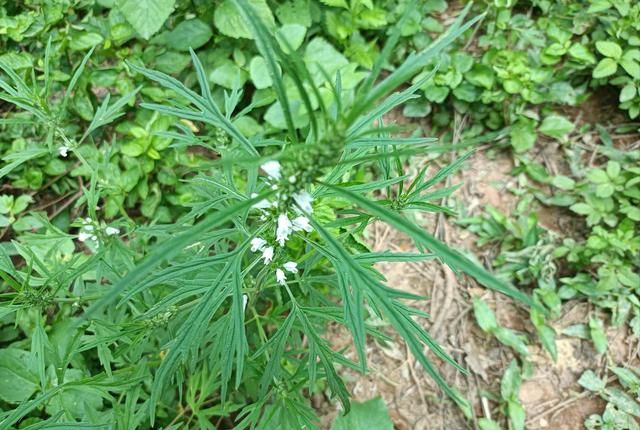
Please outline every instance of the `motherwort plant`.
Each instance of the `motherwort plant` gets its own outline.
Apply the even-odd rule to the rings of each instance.
[[[216,99],[199,58],[191,51],[198,91],[165,74],[131,63],[130,68],[175,94],[171,104],[142,103],[143,108],[180,119],[180,132],[171,136],[183,146],[203,146],[217,154],[209,170],[198,172],[190,182],[195,198],[188,213],[174,223],[125,228],[125,222],[98,236],[83,223],[83,238],[101,243],[55,270],[45,270],[34,262],[18,270],[5,260],[1,268],[19,291],[32,286],[50,291],[47,297],[66,309],[68,348],[56,355],[33,355],[41,369],[55,368],[52,374],[41,371],[41,393],[3,418],[0,429],[6,429],[38,407],[65,393],[83,390],[112,406],[97,413],[65,412],[63,419],[94,423],[117,422],[117,428],[146,428],[159,424],[171,428],[213,428],[212,417],[227,417],[237,428],[282,429],[317,428],[317,420],[307,395],[324,390],[338,397],[348,412],[350,396],[338,372],[343,367],[367,371],[365,348],[368,337],[390,339],[369,321],[384,319],[406,343],[419,362],[449,396],[467,411],[469,406],[462,395],[447,385],[425,353],[425,345],[439,358],[464,371],[431,337],[419,319],[429,317],[406,302],[424,298],[390,287],[373,265],[383,261],[400,262],[437,258],[460,274],[466,273],[485,286],[530,305],[531,300],[452,249],[404,215],[411,211],[448,211],[434,202],[454,191],[456,187],[437,187],[463,164],[465,156],[434,172],[422,169],[412,181],[405,171],[408,156],[458,148],[435,144],[435,138],[395,137],[398,127],[385,125],[383,115],[413,98],[429,75],[410,86],[405,85],[478,19],[463,23],[465,11],[444,35],[422,51],[413,54],[383,79],[381,73],[400,37],[400,21],[369,73],[346,84],[340,70],[330,73],[319,63],[307,64],[283,37],[274,37],[247,0],[234,0],[268,69],[286,132],[247,137],[238,124],[259,102],[245,103],[238,89]],[[372,252],[359,239],[372,222],[383,222],[411,237],[419,253]],[[353,361],[334,349],[322,331],[329,322],[348,327],[358,359]],[[71,365],[79,360],[93,361],[89,377],[69,379]],[[95,215],[100,193],[97,177],[84,195],[90,212]],[[47,350],[52,342],[42,330],[33,348]],[[15,309],[31,306],[17,294],[11,305]],[[227,139],[207,139],[207,129],[214,135],[224,134]],[[40,324],[47,307],[43,304],[37,317]]]

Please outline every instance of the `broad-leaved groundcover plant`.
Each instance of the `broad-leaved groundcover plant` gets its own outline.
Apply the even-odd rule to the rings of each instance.
[[[423,74],[425,65],[434,63],[451,43],[481,18],[466,19],[467,7],[443,35],[420,51],[411,54],[390,73],[382,73],[399,40],[403,17],[390,35],[368,74],[355,86],[344,87],[341,70],[326,70],[321,61],[309,65],[280,33],[274,35],[248,0],[233,0],[263,59],[277,97],[277,109],[287,128],[282,134],[247,136],[237,124],[255,108],[238,88],[225,92],[222,99],[213,97],[207,72],[193,49],[190,53],[196,81],[187,84],[132,60],[126,67],[173,95],[163,103],[148,102],[135,89],[113,103],[107,96],[85,130],[73,139],[62,124],[66,103],[91,54],[78,67],[56,112],[47,106],[49,72],[29,83],[4,64],[0,98],[31,114],[28,119],[50,137],[39,152],[58,152],[61,157],[74,157],[92,176],[77,195],[87,210],[73,222],[75,234],[66,233],[44,217],[25,241],[14,241],[15,256],[0,247],[0,275],[9,288],[2,293],[0,313],[33,331],[31,339],[1,352],[0,360],[11,362],[24,383],[13,388],[27,398],[0,416],[0,430],[59,428],[214,428],[215,417],[225,417],[238,429],[316,429],[319,422],[308,398],[310,393],[329,392],[349,411],[349,393],[340,375],[344,367],[367,372],[365,346],[371,336],[388,342],[397,333],[429,375],[465,412],[471,413],[465,397],[447,384],[425,352],[425,346],[436,357],[465,372],[424,329],[426,315],[410,304],[424,298],[394,288],[374,266],[379,262],[401,262],[437,259],[461,275],[467,274],[485,286],[532,306],[532,300],[428,233],[428,228],[413,221],[412,212],[450,212],[438,202],[457,189],[444,181],[462,167],[469,154],[461,156],[442,169],[411,171],[405,162],[414,155],[468,150],[464,145],[441,145],[433,138],[402,134],[401,127],[385,124],[384,115],[416,98],[438,69]],[[209,170],[196,173],[187,183],[193,199],[188,211],[170,224],[156,220],[139,226],[124,213],[120,221],[108,221],[101,216],[105,168],[83,156],[82,145],[90,142],[92,133],[119,118],[123,105],[139,100],[154,122],[167,117],[179,118],[178,129],[132,130],[142,136],[171,137],[181,150],[198,149],[212,153]],[[383,222],[411,237],[417,252],[371,252],[363,239],[363,232],[374,222]],[[345,326],[352,337],[357,361],[334,349],[323,329],[330,323]],[[26,160],[18,158],[2,168],[3,175]],[[372,320],[384,319],[394,331],[382,331]],[[205,139],[198,132],[215,129],[219,139]],[[54,317],[56,330],[44,330]]]

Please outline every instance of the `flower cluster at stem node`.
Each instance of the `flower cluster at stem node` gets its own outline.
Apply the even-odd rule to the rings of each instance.
[[[271,264],[274,259],[276,245],[284,249],[293,232],[311,232],[313,228],[307,215],[313,212],[313,199],[310,193],[301,187],[296,175],[289,175],[283,180],[281,164],[277,161],[269,161],[260,166],[267,176],[266,182],[268,186],[277,192],[273,201],[263,200],[255,204],[253,208],[262,211],[261,220],[273,219],[275,226],[275,233],[272,241],[259,237],[253,238],[250,243],[252,252],[261,252],[263,261],[265,265]],[[294,274],[298,272],[297,263],[290,261],[275,269],[276,281],[282,285],[286,284],[286,272]]]

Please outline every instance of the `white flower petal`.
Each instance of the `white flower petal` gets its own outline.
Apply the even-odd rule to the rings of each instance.
[[[280,269],[276,269],[276,279],[278,283],[282,285],[286,285],[286,276],[284,272]]]
[[[120,232],[121,231],[117,228],[111,227],[110,226],[105,229],[105,231],[106,235],[110,236],[119,234]]]
[[[67,157],[68,155],[68,153],[69,147],[65,146],[62,146],[58,148],[59,155],[63,157]]]
[[[264,239],[257,237],[252,239],[250,243],[251,245],[251,252],[256,252],[259,250],[263,250],[265,246],[267,243]]]
[[[90,233],[83,232],[81,231],[78,235],[78,239],[80,242],[84,242],[87,240],[91,239],[93,235]]]
[[[261,168],[270,178],[275,179],[280,179],[281,173],[281,166],[279,162],[277,161],[269,161],[261,165]]]
[[[310,232],[313,230],[312,226],[311,226],[308,218],[304,216],[299,216],[292,220],[292,229],[295,231],[303,231]]]
[[[243,312],[247,310],[246,309],[248,302],[248,298],[247,294],[243,294],[242,296],[242,300]]]
[[[313,209],[311,204],[313,200],[312,196],[308,192],[303,190],[293,195],[293,197],[298,207],[302,212],[307,213],[312,213]]]
[[[265,199],[263,199],[252,205],[252,208],[261,209],[267,209],[273,205],[274,204]],[[254,198],[258,196],[258,194],[256,193],[252,193],[250,198]]]
[[[286,263],[283,266],[284,269],[291,273],[298,273],[297,264],[296,262],[290,261]]]
[[[276,241],[281,245],[279,246],[284,246],[285,242],[289,237],[292,231],[292,226],[291,222],[288,217],[285,213],[279,215],[277,223],[276,234]]]
[[[272,205],[268,200],[264,199],[253,205],[252,204],[252,208],[257,209],[267,209],[271,207]]]
[[[274,251],[273,247],[266,247],[263,251],[262,258],[264,259],[264,263],[265,265],[270,263],[272,260],[274,255]]]

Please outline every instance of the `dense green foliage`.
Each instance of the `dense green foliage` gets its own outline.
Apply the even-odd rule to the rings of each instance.
[[[618,430],[635,430],[640,428],[636,417],[640,417],[640,405],[633,399],[638,397],[640,386],[640,377],[637,370],[619,367],[613,367],[609,370],[619,381],[620,387],[611,386],[605,379],[599,377],[591,370],[585,372],[578,381],[580,385],[590,391],[598,394],[607,404],[603,413],[590,415],[584,424],[587,430],[603,429]]]
[[[445,362],[464,372],[433,340],[418,321],[427,316],[406,301],[423,299],[389,287],[373,264],[436,258],[490,288],[530,305],[531,322],[543,347],[556,358],[553,322],[567,299],[590,300],[600,312],[562,334],[590,339],[599,353],[607,353],[605,326],[628,324],[640,336],[640,300],[634,290],[640,283],[640,152],[620,149],[611,134],[638,128],[578,127],[566,112],[602,92],[614,93],[621,114],[632,120],[640,116],[640,5],[630,0],[497,0],[469,5],[469,15],[440,0],[285,0],[124,0],[0,0],[0,361],[0,428],[69,428],[94,424],[98,428],[316,428],[318,421],[307,397],[328,392],[349,408],[349,393],[339,374],[344,366],[365,372],[365,343],[370,336],[387,341],[392,331],[379,329],[381,319],[398,333],[431,377],[472,418],[466,395],[447,385],[423,350],[425,346]],[[440,202],[458,189],[444,182],[466,163],[471,147],[484,142],[513,151],[520,199],[516,213],[508,216],[490,208],[484,216],[460,220],[479,237],[479,242],[500,247],[493,265],[500,279],[439,241],[410,219],[413,211],[455,214],[454,208]],[[514,350],[525,367],[531,338],[499,324],[490,307],[477,297],[472,305],[480,328]],[[362,238],[366,227],[378,219],[409,235],[421,253],[372,252]],[[504,375],[500,394],[494,400],[515,430],[523,428],[526,415],[518,399],[522,371],[515,359]],[[584,228],[559,235],[540,226],[532,208],[544,204],[575,218]],[[567,155],[563,174],[552,173],[533,159],[532,149],[557,140]],[[322,334],[330,322],[348,327],[359,360],[351,361]],[[411,173],[411,156],[458,153],[445,168]],[[410,118],[427,118],[434,137],[424,137],[420,128],[385,124],[383,117],[395,109]],[[334,428],[366,428],[373,402],[336,421]],[[601,417],[590,418],[591,429],[626,412],[615,401]],[[599,144],[586,147],[577,141],[586,132],[598,137]],[[469,122],[460,136],[451,126],[460,115]],[[480,429],[495,429],[497,422],[480,419]],[[604,385],[595,390],[607,399],[614,398]]]
[[[629,1],[611,2],[537,1],[530,5],[498,2],[490,4],[474,38],[459,38],[456,48],[415,77],[416,81],[434,73],[419,86],[422,97],[410,101],[403,110],[407,116],[430,116],[434,124],[446,132],[454,111],[473,115],[471,134],[510,126],[510,143],[518,153],[533,147],[537,134],[561,138],[574,128],[567,118],[533,106],[574,105],[586,99],[593,88],[609,84],[620,88],[619,100],[632,119],[638,116],[640,95],[635,85],[640,77],[638,6]],[[252,44],[249,30],[228,0],[211,9],[209,2],[164,0],[154,15],[126,12],[138,2],[109,0],[76,2],[54,1],[7,2],[1,10],[3,29],[0,42],[3,64],[22,74],[33,68],[44,73],[43,54],[50,34],[52,52],[62,54],[50,56],[50,84],[39,93],[40,103],[51,111],[46,118],[50,122],[61,99],[55,95],[67,87],[73,71],[88,49],[95,48],[90,63],[97,66],[81,75],[55,132],[73,134],[90,122],[106,93],[113,99],[132,96],[137,87],[146,98],[161,104],[171,94],[139,78],[123,60],[184,78],[190,86],[195,80],[187,49],[196,48],[212,86],[214,99],[221,103],[224,91],[245,86],[252,89],[244,97],[253,104],[252,114],[236,120],[245,135],[276,134],[287,124],[270,78],[267,63]],[[340,68],[343,88],[352,90],[373,67],[389,28],[406,8],[406,2],[329,1],[291,0],[271,9],[263,1],[255,1],[263,20],[293,49],[298,49],[306,65],[320,60],[329,76]],[[154,133],[167,131],[175,121],[165,116],[138,111],[117,123],[113,154],[104,165],[106,175],[104,212],[109,219],[137,208],[143,216],[169,222],[192,197],[179,181],[199,166],[208,164],[206,154],[175,151],[171,137]],[[437,18],[448,11],[444,0],[421,1],[401,25],[400,44],[393,52],[393,65],[410,51],[425,48],[444,27]],[[87,172],[56,157],[31,154],[35,161],[9,175],[15,187],[34,190],[70,169],[73,177],[87,177]],[[2,153],[14,155],[48,134],[22,124],[4,128]],[[297,128],[306,128],[310,121],[292,79],[285,74],[283,83],[292,104],[292,120]],[[224,133],[206,129],[207,141],[225,140]],[[55,183],[57,195],[74,188],[74,183]],[[88,160],[100,156],[83,146]],[[134,98],[128,98],[125,107],[133,108]],[[315,80],[323,73],[311,67]],[[330,92],[321,88],[321,97],[330,97]],[[320,104],[312,100],[316,112]]]

